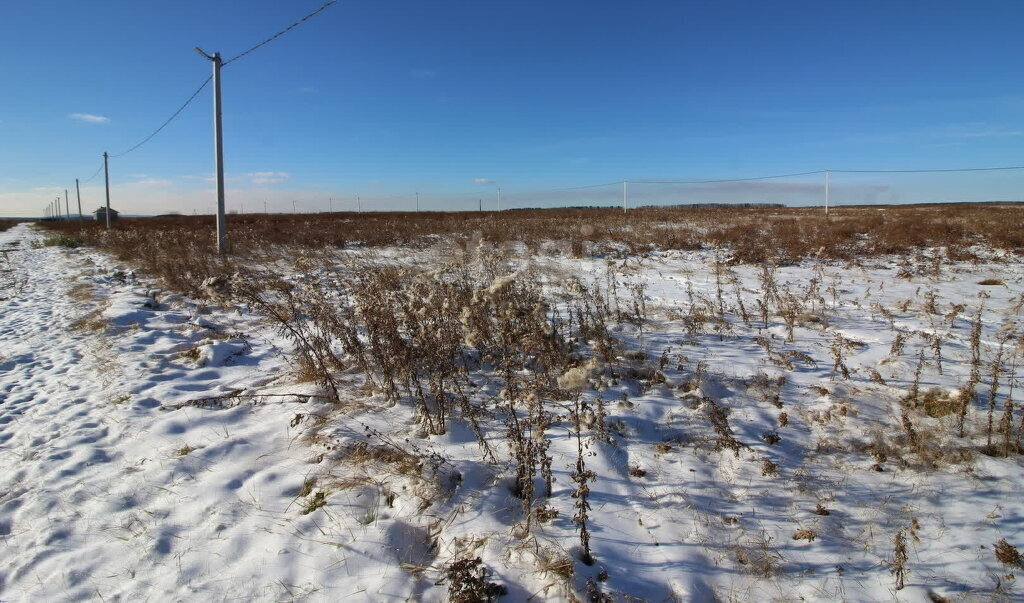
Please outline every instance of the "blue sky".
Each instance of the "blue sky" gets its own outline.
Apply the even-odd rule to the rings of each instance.
[[[630,179],[713,179],[832,169],[946,168],[1024,164],[1023,2],[711,2],[455,1],[411,2],[342,0],[302,26],[223,69],[227,205],[234,210],[309,211],[354,208],[357,193],[366,209],[410,209],[419,190],[424,209],[468,209],[482,199],[493,206],[500,185],[506,206],[621,200],[621,184],[571,193],[545,190]],[[0,215],[34,215],[57,194],[95,173],[103,151],[119,154],[152,132],[204,81],[211,67],[192,47],[231,57],[318,7],[320,0],[226,2],[109,0],[99,3],[57,0],[49,2],[6,2],[0,16]],[[111,161],[112,205],[128,213],[207,212],[212,208],[212,98],[208,88],[167,129],[135,152]],[[923,176],[833,176],[833,202],[1024,199],[1024,172]],[[631,201],[758,200],[813,204],[820,197],[821,177],[817,176],[742,185],[631,185]],[[102,202],[102,174],[83,187],[83,206],[90,211]]]

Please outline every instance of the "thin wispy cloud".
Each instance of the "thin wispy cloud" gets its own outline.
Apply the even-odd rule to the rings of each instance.
[[[112,120],[106,116],[84,113],[72,113],[68,115],[68,117],[75,120],[90,123],[108,123]]]
[[[473,182],[479,184],[492,184],[495,182],[493,179],[485,178],[477,178],[473,180]]]
[[[289,177],[289,173],[279,172],[257,172],[246,174],[253,184],[265,184],[280,183],[286,181]]]
[[[136,184],[156,186],[169,186],[173,184],[171,180],[156,178],[144,178],[137,181]]]

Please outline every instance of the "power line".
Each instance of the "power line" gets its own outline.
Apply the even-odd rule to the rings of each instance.
[[[1024,166],[1006,166],[1002,167],[964,168],[940,169],[927,169],[905,170],[829,170],[834,173],[927,173],[950,172],[969,172],[988,171],[1019,170],[1024,169]]]
[[[519,192],[514,192],[504,191],[504,196],[527,195],[533,195],[545,193],[551,193],[578,190],[590,189],[606,187],[616,185],[620,185],[622,181],[618,181],[589,185],[552,189],[537,189]]]
[[[99,166],[92,176],[91,176],[87,179],[81,182],[81,184],[85,184],[89,182],[95,178],[100,172],[103,168],[103,163],[101,162]]]
[[[420,193],[421,196],[426,197],[449,197],[472,196],[477,196],[481,195],[486,194],[486,191],[469,191],[471,192],[453,193],[446,192],[434,193],[426,192]]]
[[[652,184],[698,184],[721,183],[739,182],[763,180],[821,174],[826,170],[817,170],[805,172],[745,178],[727,179],[697,180],[649,180],[639,179],[635,180],[631,179],[627,181],[631,183]],[[830,170],[833,172],[840,170]]]
[[[385,197],[361,197],[363,201],[384,201],[401,199],[414,197],[416,193],[412,193],[408,194],[402,194],[393,196]]]
[[[337,0],[330,0],[314,11],[270,37],[257,44],[238,55],[224,62],[221,66],[225,66],[241,58],[276,39],[291,30],[300,25],[306,21],[337,2]]]
[[[122,153],[110,155],[111,158],[117,158],[128,154],[145,144],[153,138],[176,118],[196,97],[206,86],[212,80],[212,74],[202,84],[189,98],[186,102],[182,105],[159,127],[152,133],[140,142]]]

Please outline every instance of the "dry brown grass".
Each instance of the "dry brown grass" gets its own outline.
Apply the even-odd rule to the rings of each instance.
[[[1016,547],[1008,543],[1005,539],[1002,539],[994,545],[994,552],[997,560],[1006,565],[1017,568],[1021,567],[1024,560]]]
[[[728,262],[793,262],[810,256],[852,261],[887,253],[904,253],[931,246],[945,248],[946,259],[971,259],[969,248],[977,242],[1016,252],[1024,252],[1024,232],[1004,226],[1024,221],[1024,204],[950,204],[882,207],[842,207],[827,217],[818,208],[711,208],[695,209],[639,208],[626,213],[609,209],[557,209],[467,213],[409,212],[233,216],[229,219],[231,247],[237,258],[279,254],[281,246],[315,249],[371,247],[403,245],[419,249],[441,243],[456,253],[474,249],[482,241],[490,245],[521,244],[529,250],[570,255],[640,253],[652,250],[724,248]],[[46,227],[105,249],[155,275],[177,290],[196,292],[206,277],[231,273],[234,263],[213,253],[213,219],[207,216],[123,219],[110,232],[97,223],[53,222]]]
[[[108,326],[108,322],[102,318],[102,309],[97,309],[88,313],[71,323],[70,327],[72,331],[96,332],[105,330]]]

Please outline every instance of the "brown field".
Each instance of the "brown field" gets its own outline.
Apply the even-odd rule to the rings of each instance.
[[[420,212],[229,215],[229,241],[235,257],[259,257],[285,246],[310,249],[403,246],[422,248],[442,242],[464,248],[481,239],[490,244],[521,244],[533,252],[562,253],[578,257],[590,255],[639,254],[655,250],[721,249],[729,253],[731,263],[792,262],[811,257],[851,261],[885,254],[910,252],[925,247],[943,247],[949,259],[972,259],[971,246],[981,244],[1018,253],[1024,252],[1024,232],[1012,226],[1024,223],[1024,204],[934,204],[930,205],[834,208],[827,217],[821,208],[693,209],[637,208],[626,213],[612,209],[548,209],[469,213]],[[93,246],[102,248],[181,289],[192,292],[205,277],[223,273],[232,260],[214,255],[214,229],[212,216],[121,219],[110,232],[97,223],[55,222],[47,226]]]

